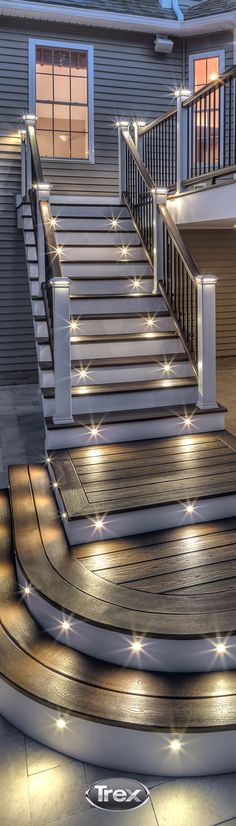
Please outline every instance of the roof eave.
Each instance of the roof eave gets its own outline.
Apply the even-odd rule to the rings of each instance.
[[[44,4],[36,3],[32,0],[0,0],[0,16],[21,18],[25,19],[68,23],[73,24],[87,25],[105,28],[134,31],[142,31],[146,33],[163,33],[175,36],[194,36],[195,34],[232,28],[236,25],[236,11],[202,18],[195,18],[181,22],[165,18],[150,18],[142,16],[98,11],[91,9],[84,9],[50,3]]]

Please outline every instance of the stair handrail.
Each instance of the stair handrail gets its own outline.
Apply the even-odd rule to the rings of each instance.
[[[54,229],[56,222],[53,216],[50,204],[50,197],[51,185],[45,181],[39,150],[35,125],[35,116],[24,116],[25,130],[21,130],[22,148],[22,190],[23,200],[30,200],[34,233],[36,243],[38,267],[38,277],[43,297],[55,382],[55,414],[53,418],[56,424],[73,423],[72,410],[71,377],[70,308],[70,280],[63,275],[60,259],[62,248],[58,246]]]
[[[166,194],[157,189],[151,176],[144,164],[128,130],[120,128],[120,162],[123,166],[119,176],[123,186],[123,195],[154,271],[154,294],[158,288],[164,297],[181,341],[189,357],[198,380],[198,407],[205,408],[217,407],[216,396],[215,290],[217,279],[214,275],[207,276],[201,275],[194,260],[190,254],[178,228],[169,213],[166,203]]]

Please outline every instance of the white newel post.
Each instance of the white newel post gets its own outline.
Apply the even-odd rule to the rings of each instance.
[[[167,195],[167,190],[163,189],[152,190],[153,204],[153,265],[154,275],[153,294],[156,294],[158,289],[158,282],[163,280],[164,254],[163,231],[163,222],[161,213],[159,207],[162,204],[166,205]]]
[[[126,189],[126,144],[122,134],[124,130],[129,131],[129,121],[122,121],[117,123],[118,131],[118,146],[119,168],[119,196],[120,204],[122,201],[122,196]]]
[[[186,89],[181,89],[176,93],[177,101],[177,154],[176,187],[178,193],[183,189],[182,181],[186,179],[187,175],[187,109],[183,108],[183,104],[192,93]]]
[[[197,282],[197,314],[198,336],[198,399],[197,406],[202,409],[213,408],[217,408],[216,393],[216,311],[215,307],[216,303],[216,286],[218,279],[216,276],[199,275],[196,280]]]
[[[29,191],[32,187],[32,163],[31,152],[28,135],[27,133],[26,146],[26,194],[28,198]],[[26,134],[28,131],[28,127],[35,126],[36,120],[36,116],[34,115],[28,114],[23,116],[23,120],[25,124],[26,130]]]
[[[53,419],[55,424],[60,424],[73,423],[72,408],[71,379],[71,348],[70,337],[71,333],[70,328],[70,282],[69,278],[60,277],[52,279],[51,283],[53,292],[53,322],[54,344],[54,367],[55,389],[55,411]]]

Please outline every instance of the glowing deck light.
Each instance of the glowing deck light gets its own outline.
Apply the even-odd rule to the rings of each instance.
[[[51,457],[47,456],[46,459],[46,464],[50,464],[52,460],[51,461]]]
[[[151,317],[147,319],[146,322],[148,326],[152,327],[155,323],[155,318],[151,318]]]
[[[67,513],[66,512],[62,512],[61,515],[62,519],[66,519],[67,517]]]
[[[217,654],[222,655],[226,653],[227,647],[224,642],[220,642],[216,644],[215,649]]]
[[[56,249],[55,250],[56,253],[59,257],[63,252],[63,245],[57,245]]]
[[[132,650],[136,653],[138,653],[142,650],[142,646],[141,642],[137,641],[134,641],[131,645]]]
[[[181,749],[181,744],[179,739],[175,738],[170,743],[170,747],[172,751],[177,752]]]
[[[128,257],[129,251],[129,247],[124,245],[120,248],[120,251],[121,255],[126,257],[127,255]]]
[[[61,624],[61,628],[65,631],[68,631],[71,627],[70,623],[66,620],[64,620],[64,621],[59,624]]]
[[[114,218],[111,220],[111,224],[112,228],[116,229],[118,225],[119,224],[118,219]]]
[[[88,373],[87,368],[81,368],[79,372],[79,375],[81,379],[86,378],[87,374]]]
[[[63,717],[60,717],[56,722],[57,727],[62,730],[63,729],[66,727],[66,723]]]
[[[167,364],[164,364],[162,370],[163,368],[164,372],[168,373],[170,372],[172,368],[170,364],[169,363],[165,363]]]
[[[102,529],[104,524],[103,520],[101,519],[97,519],[95,522],[95,528],[98,529]]]
[[[92,436],[94,436],[98,435],[99,431],[98,427],[92,427],[90,430]]]
[[[134,278],[132,282],[132,283],[134,287],[135,288],[139,288],[141,286],[141,282],[140,279]]]
[[[53,483],[53,487],[54,489],[58,488],[58,483],[56,482]]]
[[[25,595],[29,595],[31,592],[31,587],[30,585],[26,585],[23,589]]]
[[[194,512],[194,506],[192,504],[188,504],[186,507],[187,514],[188,513],[190,514]]]
[[[184,420],[184,424],[189,427],[190,425],[191,427],[192,421],[191,417],[185,417]]]
[[[71,331],[76,331],[78,328],[78,322],[76,320],[72,320],[70,323],[70,327]]]

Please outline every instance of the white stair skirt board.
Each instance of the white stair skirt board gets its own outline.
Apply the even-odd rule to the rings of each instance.
[[[89,427],[81,425],[72,427],[58,428],[51,429],[46,425],[46,450],[54,450],[63,448],[69,448],[95,445],[108,444],[145,439],[160,438],[170,436],[177,436],[186,435],[186,430],[181,419],[175,415],[161,418],[156,419],[152,418],[141,421],[129,421],[120,423],[106,424],[101,423],[99,427],[99,432],[97,436],[92,436]],[[189,426],[187,431],[189,435],[199,433],[224,430],[225,424],[225,412],[215,410],[211,413],[203,413],[194,415],[193,425]]]
[[[134,508],[122,512],[117,510],[104,515],[104,510],[101,502],[100,513],[96,516],[103,517],[104,528],[96,532],[94,525],[94,518],[96,514],[91,514],[91,517],[83,517],[70,519],[66,518],[62,520],[66,535],[70,545],[89,543],[98,539],[102,541],[140,533],[144,533],[163,529],[207,522],[234,516],[236,512],[236,492],[228,494],[202,498],[198,498],[192,515],[188,513],[186,507],[188,503],[184,500],[178,503]],[[65,507],[58,487],[52,490],[55,496],[60,514],[65,513]]]
[[[72,396],[72,415],[86,414],[105,413],[114,410],[118,411],[141,410],[152,407],[155,408],[165,407],[169,405],[177,406],[183,404],[196,404],[198,396],[197,386],[174,388],[148,389],[144,387],[134,392],[129,388],[129,384],[127,384],[127,389],[124,388],[123,392],[104,392],[100,394],[93,394],[92,388],[89,388],[86,394],[86,388],[80,387],[79,396]],[[44,413],[45,417],[54,415],[54,398],[43,398],[42,399]]]
[[[61,605],[61,610],[56,606],[44,595],[40,594],[26,578],[17,558],[16,563],[18,586],[23,589],[30,584],[30,595],[23,597],[28,609],[41,627],[51,636],[68,647],[79,651],[87,655],[122,667],[141,670],[174,673],[194,673],[236,670],[236,635],[230,636],[229,646],[224,655],[216,655],[215,637],[185,639],[170,637],[160,638],[153,636],[147,636],[139,630],[137,637],[142,640],[142,651],[136,653],[132,651],[135,629],[129,631],[114,630],[108,627],[102,627],[76,617],[70,618],[72,628],[62,636],[61,624],[68,615],[68,607]],[[222,634],[227,635],[228,628],[220,629]],[[158,631],[158,615],[156,615],[156,623]],[[79,610],[79,591],[78,593],[78,612]]]
[[[35,697],[27,695],[0,677],[0,712],[14,725],[30,737],[50,748],[74,758],[114,770],[142,773],[164,776],[194,776],[234,772],[236,768],[236,730],[194,733],[190,731],[179,735],[182,747],[177,753],[171,750],[170,743],[173,738],[173,731],[140,731],[126,727],[84,719],[75,714],[67,715],[65,709],[60,710],[65,717],[66,727],[60,731],[55,724],[59,717],[58,708],[44,704]],[[145,822],[145,809],[143,809],[143,816]]]

